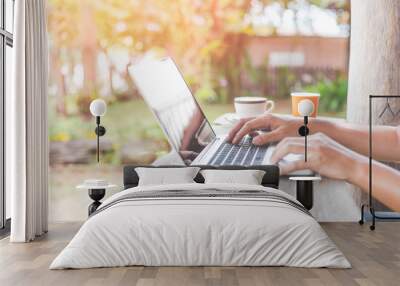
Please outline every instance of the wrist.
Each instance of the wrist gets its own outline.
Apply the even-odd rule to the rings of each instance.
[[[369,163],[368,158],[359,156],[361,157],[357,158],[350,158],[349,162],[348,163],[349,168],[349,172],[347,172],[347,176],[346,181],[354,185],[361,186],[359,187],[364,187],[368,184],[368,180],[367,180],[369,172]]]
[[[311,134],[318,133],[320,132],[325,134],[329,134],[329,131],[331,131],[335,124],[330,121],[325,119],[315,118],[309,118],[309,126]]]

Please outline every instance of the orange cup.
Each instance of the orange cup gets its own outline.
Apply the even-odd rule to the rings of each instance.
[[[319,102],[320,95],[319,93],[303,92],[293,92],[292,94],[291,92],[292,108],[292,115],[295,116],[301,116],[298,109],[299,104],[301,100],[307,99],[312,101],[314,105],[314,109],[310,117],[316,117],[317,115],[318,106]]]

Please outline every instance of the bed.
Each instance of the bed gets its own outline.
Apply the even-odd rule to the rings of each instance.
[[[125,190],[108,198],[84,224],[72,240],[50,265],[50,269],[112,267],[138,265],[151,266],[276,266],[350,268],[349,262],[307,210],[291,196],[278,189],[279,171],[276,166],[255,166],[247,168],[261,169],[265,171],[261,185],[229,184],[205,184],[201,174],[197,175],[194,183],[145,186],[138,186],[139,179],[134,166],[125,166],[124,171],[124,184]],[[231,166],[218,168],[235,169],[240,168]],[[201,166],[202,169],[215,168],[211,166]]]

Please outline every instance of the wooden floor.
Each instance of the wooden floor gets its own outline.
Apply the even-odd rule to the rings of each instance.
[[[332,269],[311,269],[280,267],[137,267],[109,268],[82,270],[48,270],[48,266],[54,258],[74,235],[81,224],[76,223],[52,224],[48,234],[34,242],[27,244],[10,244],[7,238],[0,241],[0,286],[35,285],[66,285],[70,286],[81,285],[165,285],[169,286],[188,285],[258,285],[349,285],[400,285],[400,224],[395,222],[379,223],[375,232],[370,232],[367,225],[361,226],[355,223],[337,223],[321,224],[352,264],[353,268],[348,270]]]

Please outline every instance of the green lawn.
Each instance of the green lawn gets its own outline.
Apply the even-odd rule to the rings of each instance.
[[[145,141],[167,141],[155,118],[143,100],[138,99],[124,102],[115,102],[109,105],[106,115],[102,119],[101,123],[107,130],[106,134],[103,138],[112,141],[115,151],[107,161],[119,164],[118,153],[122,146],[130,142]],[[95,140],[94,127],[95,129],[95,121],[93,117],[86,117],[75,114],[70,114],[67,116],[56,115],[54,98],[50,98],[49,103],[49,132],[51,141],[64,141],[86,139]],[[233,106],[228,104],[202,104],[202,107],[205,111],[207,117],[211,122],[224,113],[233,111]],[[165,153],[168,149],[164,150],[160,150],[160,154]]]
[[[125,102],[116,102],[108,106],[107,114],[102,119],[102,124],[106,127],[107,131],[106,137],[115,142],[126,142],[130,140],[137,140],[154,138],[155,139],[160,139],[164,138],[161,130],[157,122],[145,103],[141,100],[132,100]],[[49,127],[51,140],[67,140],[89,138],[94,138],[93,128],[95,127],[94,118],[86,118],[73,114],[69,115],[65,117],[55,114],[55,105],[51,97],[49,107]],[[233,111],[233,106],[226,104],[201,104],[207,118],[211,121],[215,120],[218,116],[224,113]]]

